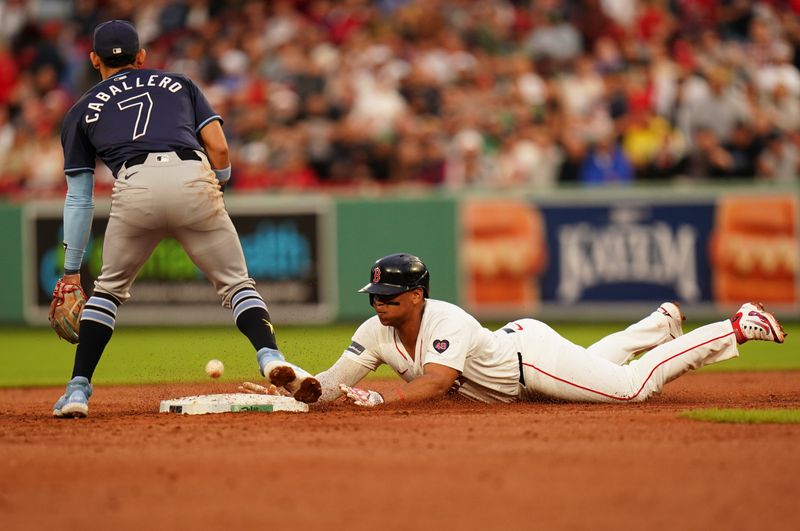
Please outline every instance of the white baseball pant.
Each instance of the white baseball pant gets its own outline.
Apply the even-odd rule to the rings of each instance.
[[[113,295],[122,303],[130,298],[130,290],[139,271],[160,241],[168,236],[173,236],[182,246],[190,258],[211,282],[223,301],[223,306],[230,307],[230,297],[242,286],[255,287],[255,282],[249,277],[242,248],[237,233],[225,207],[219,184],[204,155],[201,161],[183,161],[174,153],[151,153],[143,163],[129,168],[123,166],[114,185],[111,212],[103,243],[103,265],[94,289]]]
[[[659,312],[653,313],[624,330],[606,337],[587,348],[576,345],[561,336],[546,324],[532,319],[517,320],[524,330],[514,335],[522,357],[522,373],[525,385],[520,398],[525,399],[543,395],[553,398],[573,401],[614,403],[643,401],[660,392],[665,384],[690,370],[739,356],[732,324],[727,320],[700,327],[673,340],[669,333],[669,317]],[[646,351],[644,355],[625,365],[633,356]]]

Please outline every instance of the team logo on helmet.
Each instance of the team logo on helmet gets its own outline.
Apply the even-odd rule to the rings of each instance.
[[[373,283],[380,283],[381,271],[380,267],[377,266],[373,268],[372,284]]]
[[[433,343],[433,347],[437,352],[442,353],[446,351],[449,346],[449,341],[445,339],[443,340],[436,339]]]

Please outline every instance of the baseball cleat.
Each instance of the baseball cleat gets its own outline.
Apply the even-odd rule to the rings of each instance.
[[[57,418],[84,418],[88,416],[88,400],[92,393],[93,389],[87,378],[79,376],[72,379],[67,385],[65,394],[60,397],[54,406],[53,412],[53,416]]]
[[[299,367],[286,361],[283,355],[275,349],[263,348],[257,354],[260,368],[268,383],[280,388],[287,389],[296,400],[306,403],[315,403],[321,395],[321,385],[311,374]]]
[[[300,384],[293,396],[297,400],[304,403],[314,403],[318,401],[322,393],[321,385],[317,379],[311,376],[302,379]]]
[[[787,334],[784,331],[781,325],[775,316],[765,310],[763,304],[759,303],[752,303],[748,302],[741,306],[737,313],[730,319],[736,336],[737,342],[741,344],[749,340],[759,340],[770,341],[778,343],[783,343]]]
[[[669,331],[672,338],[674,339],[683,335],[682,324],[686,317],[683,315],[677,302],[665,302],[656,310],[670,318],[669,323]]]
[[[306,403],[313,403],[317,401],[321,395],[321,386],[317,379],[299,367],[284,362],[284,364],[275,366],[267,372],[265,376],[269,382],[277,387],[282,387],[288,390],[296,400]]]

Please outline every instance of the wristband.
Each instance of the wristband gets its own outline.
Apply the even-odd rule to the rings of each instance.
[[[399,388],[395,388],[395,392],[396,392],[400,400],[401,401],[405,401],[405,397],[403,393]]]
[[[223,169],[213,169],[214,172],[218,181],[222,184],[226,183],[230,179],[231,175],[231,166],[229,163],[229,166]]]

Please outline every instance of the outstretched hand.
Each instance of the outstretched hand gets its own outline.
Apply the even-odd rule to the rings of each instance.
[[[347,400],[356,405],[363,407],[375,407],[384,403],[383,395],[375,391],[362,389],[348,386],[344,384],[339,384],[339,387],[343,395]]]
[[[282,387],[277,387],[272,384],[265,386],[250,382],[243,382],[243,384],[237,388],[238,390],[248,394],[262,394],[276,396],[293,396],[289,391]]]

